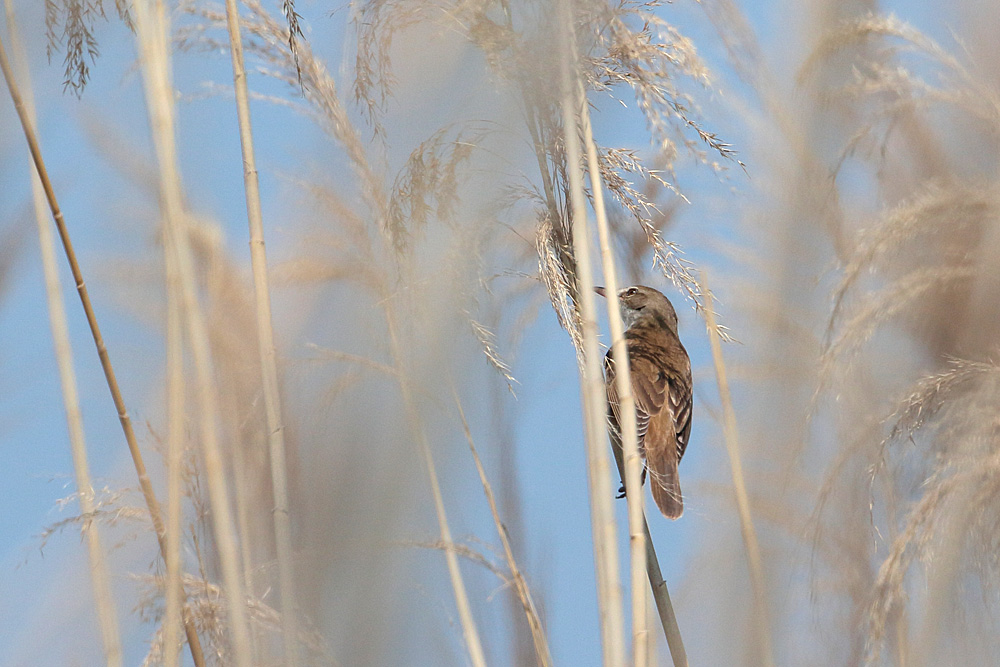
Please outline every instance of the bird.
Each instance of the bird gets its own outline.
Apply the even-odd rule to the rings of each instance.
[[[678,319],[671,301],[655,288],[641,285],[634,285],[620,290],[617,295],[624,325],[635,407],[639,450],[645,461],[642,477],[643,484],[648,470],[653,498],[662,515],[674,521],[683,514],[683,499],[679,479],[678,465],[686,450],[691,432],[693,389],[690,359],[678,335]],[[604,361],[606,390],[609,404],[608,417],[613,447],[621,447],[619,408],[613,349],[609,349]],[[604,287],[594,287],[597,294],[607,297]],[[624,481],[619,495],[624,496]]]

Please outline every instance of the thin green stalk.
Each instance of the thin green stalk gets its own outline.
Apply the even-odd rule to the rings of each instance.
[[[552,660],[540,618],[525,580],[515,559],[507,530],[501,520],[495,498],[477,450],[462,406],[457,394],[452,390],[465,435],[471,451],[492,515],[496,529],[501,540],[505,556],[518,597],[521,603],[531,631],[538,662],[541,667],[551,667]]]
[[[193,357],[198,400],[201,409],[199,428],[215,538],[227,602],[233,661],[239,667],[249,667],[253,662],[245,593],[238,563],[239,559],[225,470],[219,446],[216,425],[218,406],[209,338],[198,300],[193,259],[188,236],[188,224],[184,210],[176,152],[172,86],[167,44],[168,29],[165,15],[152,13],[147,0],[133,2],[139,46],[143,62],[143,77],[150,123],[159,166],[161,197],[166,225],[167,252],[172,252],[177,265],[183,308]]]
[[[243,164],[245,191],[250,237],[251,260],[255,292],[257,332],[262,378],[262,386],[268,436],[274,506],[272,514],[274,523],[286,665],[295,667],[299,664],[296,597],[284,436],[271,309],[258,177],[255,159],[242,41],[236,0],[225,0]]]
[[[715,319],[712,301],[712,295],[707,282],[707,276],[703,272],[701,280],[702,292],[705,296],[705,315],[724,416],[724,437],[731,465],[732,474],[742,533],[747,553],[755,605],[755,616],[760,645],[760,664],[770,667],[774,664],[772,643],[764,580],[762,560],[759,544],[752,520],[740,454],[736,419],[731,397],[720,341],[721,337]]]
[[[630,553],[630,570],[633,641],[633,660],[636,667],[642,667],[647,663],[646,582],[646,537],[642,528],[644,520],[641,473],[642,463],[638,445],[636,412],[632,388],[630,365],[626,363],[615,364],[616,385],[618,397],[622,451],[625,462],[624,480],[627,500]],[[578,80],[578,107],[585,147],[607,296],[606,301],[614,360],[628,360],[622,317],[617,297],[618,287],[614,255],[604,200],[603,186],[586,96]]]
[[[94,508],[94,495],[89,470],[87,451],[63,296],[59,278],[58,265],[52,232],[48,224],[44,190],[29,156],[29,164],[34,208],[46,289],[49,316],[55,355],[59,372],[81,512],[85,516],[92,515]],[[98,524],[88,520],[83,528],[87,545],[90,576],[99,628],[106,662],[110,666],[119,666],[123,663],[119,626]],[[28,116],[34,124],[36,116],[29,71],[23,46],[20,41],[11,0],[4,0],[13,58],[24,82],[24,104]]]
[[[154,493],[134,431],[89,295],[64,218],[56,197],[31,123],[14,79],[6,53],[0,37],[0,66],[23,130],[40,180],[66,255],[99,357],[101,364],[129,449],[141,488],[159,544],[161,554],[166,558],[165,530],[160,507]],[[192,657],[197,667],[203,667],[205,662],[199,639],[191,615],[185,614],[185,629]]]
[[[597,337],[596,307],[587,222],[586,203],[581,166],[581,153],[578,129],[576,83],[578,78],[575,40],[570,0],[563,0],[561,79],[563,129],[572,208],[573,238],[581,329],[583,344],[583,363],[580,368],[582,402],[584,415],[593,538],[604,665],[616,667],[625,665],[624,624],[617,549],[616,528],[612,504],[613,491],[604,447],[608,437],[606,418],[607,405]]]

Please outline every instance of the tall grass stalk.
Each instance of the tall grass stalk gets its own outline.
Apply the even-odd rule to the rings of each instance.
[[[470,661],[474,667],[486,667],[485,655],[466,590],[455,550],[451,547],[454,543],[447,517],[433,456],[424,426],[414,399],[398,334],[398,326],[390,297],[383,301],[389,341],[399,387],[411,432],[417,440],[426,465],[442,541],[446,547],[444,552],[457,608]]]
[[[701,278],[702,292],[705,296],[705,317],[723,412],[724,439],[731,466],[732,475],[742,534],[747,554],[751,584],[753,592],[761,665],[769,667],[774,666],[773,647],[760,547],[752,520],[740,453],[735,412],[732,402],[720,341],[721,337],[715,318],[711,294],[706,275],[703,271]]]
[[[161,554],[166,555],[165,532],[161,510],[150,481],[134,431],[89,295],[62,212],[57,200],[33,129],[12,73],[1,38],[0,39],[0,65],[23,130],[52,215],[55,222],[88,323],[130,453],[159,545]],[[193,619],[185,613],[185,630],[195,667],[204,667],[205,661]]]
[[[50,325],[63,396],[81,514],[87,518],[94,514],[94,495],[89,469],[86,443],[64,301],[59,276],[58,265],[52,232],[49,226],[44,191],[29,154],[28,163],[46,291]],[[93,591],[95,608],[106,663],[112,667],[122,665],[122,651],[118,620],[111,588],[105,555],[97,522],[87,520],[83,530],[87,545],[90,578]],[[24,108],[32,124],[37,121],[27,57],[21,41],[11,0],[4,0],[7,25],[13,59],[24,86]]]
[[[577,296],[584,361],[579,367],[588,465],[588,475],[603,656],[604,665],[613,667],[625,665],[624,624],[617,547],[617,534],[612,504],[613,495],[605,447],[608,436],[606,417],[607,403],[598,343],[595,298],[580,145],[577,89],[579,77],[575,35],[573,31],[573,6],[571,0],[562,0],[561,59],[561,95],[563,130],[571,201],[574,256],[576,261]]]
[[[645,516],[642,520],[646,551],[646,571],[660,623],[668,644],[672,661],[675,667],[688,667],[688,661],[683,641],[669,594],[668,588],[659,565],[658,559]],[[613,448],[619,475],[623,477],[625,473],[624,458],[620,448]]]
[[[495,497],[477,450],[460,400],[453,389],[454,396],[465,436],[469,445],[491,512],[497,532],[503,546],[504,554],[516,592],[523,608],[530,628],[538,662],[541,667],[551,667],[552,660],[545,634],[527,583],[516,562],[507,529],[501,520]]]
[[[213,526],[226,597],[233,663],[240,667],[248,667],[253,663],[245,593],[239,567],[237,540],[234,530],[225,468],[221,456],[216,426],[218,410],[211,351],[203,315],[198,302],[194,264],[188,237],[188,224],[185,214],[176,154],[172,88],[167,43],[169,33],[166,15],[153,13],[147,0],[139,0],[132,5],[135,13],[138,44],[140,49],[149,118],[159,165],[161,196],[166,228],[166,252],[174,253],[183,307],[192,352],[200,411],[199,430],[205,465],[205,473],[211,505]]]
[[[182,572],[181,561],[183,478],[182,472],[185,441],[185,386],[183,348],[183,315],[178,268],[173,253],[164,251],[167,309],[166,354],[167,395],[167,485],[166,566],[164,636],[164,664],[168,667],[176,667],[179,663],[179,649],[177,631],[183,604]],[[164,248],[168,247],[164,237]]]
[[[177,265],[164,233],[162,241],[164,249],[165,288],[167,305],[166,344],[167,420],[167,514],[166,535],[167,553],[165,557],[166,580],[164,586],[163,654],[165,667],[177,667],[180,663],[178,626],[183,610],[184,597],[181,549],[182,538],[183,464],[185,441],[185,386],[183,340],[183,315],[180,282]],[[166,22],[164,0],[156,0],[155,9],[157,20],[162,23]]]
[[[642,464],[638,446],[637,423],[631,378],[630,366],[627,362],[615,364],[622,448],[625,466],[624,478],[628,512],[633,651],[634,664],[639,667],[647,663],[646,582],[646,537],[644,533],[643,493],[641,476]],[[590,180],[607,297],[606,301],[614,360],[628,360],[628,355],[624,334],[624,327],[617,297],[618,287],[615,261],[604,198],[603,186],[586,96],[581,84],[578,88],[578,106]]]
[[[296,57],[287,50],[287,31],[272,19],[257,0],[245,0],[256,20],[251,29],[255,33],[277,38],[269,43],[280,50],[275,52],[259,51],[267,58],[277,58],[276,62],[290,74],[301,72],[302,86],[298,88],[308,102],[316,106],[323,125],[343,148],[359,180],[363,203],[369,210],[388,258],[381,257],[374,246],[365,241],[361,250],[368,265],[378,267],[383,262],[393,262],[403,259],[394,246],[393,232],[388,225],[390,205],[385,183],[369,160],[367,148],[342,102],[335,82],[305,42],[296,45]],[[393,361],[392,374],[397,380],[409,428],[426,464],[437,518],[443,541],[450,545],[452,540],[437,473],[426,432],[415,403],[408,373],[408,363],[399,330],[389,275],[371,271],[371,286],[374,291],[374,302],[382,305],[386,322],[385,331]],[[470,661],[478,667],[485,665],[485,655],[472,613],[471,606],[454,549],[448,548],[445,552],[450,581]],[[215,12],[201,10],[202,14],[218,25],[221,17]]]
[[[265,410],[274,505],[273,516],[281,602],[285,665],[292,667],[298,666],[297,617],[296,596],[284,435],[271,309],[267,264],[260,199],[259,182],[254,149],[242,39],[236,0],[226,0],[226,10],[243,164],[244,181],[250,238],[251,260],[255,294],[258,344],[261,366],[263,399]],[[286,4],[289,22],[296,16],[290,2]],[[294,30],[289,39],[294,40]]]

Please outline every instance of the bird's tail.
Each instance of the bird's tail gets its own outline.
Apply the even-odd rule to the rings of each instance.
[[[650,486],[655,503],[664,516],[673,520],[680,518],[683,513],[683,499],[679,479],[677,456],[670,452],[655,458],[660,460],[647,460],[650,472]],[[649,457],[650,452],[646,452]]]

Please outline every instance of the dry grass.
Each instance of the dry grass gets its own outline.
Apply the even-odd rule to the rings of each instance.
[[[682,527],[645,526],[632,499],[633,568],[645,557],[665,629],[678,624],[664,590],[669,579],[686,644],[669,647],[695,664],[761,664],[761,647],[778,664],[994,664],[1000,654],[996,620],[1000,515],[995,407],[1000,397],[996,341],[1000,310],[997,186],[1000,100],[987,11],[962,2],[961,38],[830,0],[814,0],[790,22],[779,54],[729,0],[702,3],[719,37],[694,43],[680,27],[683,7],[628,0],[576,2],[568,21],[544,4],[482,1],[368,0],[342,11],[350,36],[338,63],[326,38],[326,16],[301,3],[246,0],[239,6],[249,98],[287,122],[256,128],[272,148],[260,150],[262,229],[273,252],[270,270],[229,241],[172,165],[165,119],[149,133],[162,155],[157,169],[132,146],[107,155],[130,187],[130,234],[145,234],[145,252],[108,258],[91,323],[121,305],[146,333],[147,375],[125,385],[154,387],[149,395],[116,396],[117,409],[142,412],[150,428],[127,436],[134,455],[160,454],[147,479],[114,478],[87,509],[83,477],[39,540],[50,551],[58,534],[99,525],[108,537],[112,580],[131,584],[125,647],[148,641],[145,664],[178,664],[184,619],[212,664],[283,664],[298,650],[304,664],[401,664],[433,657],[439,664],[561,664],[567,613],[538,554],[549,550],[517,485],[556,445],[520,433],[523,396],[537,396],[519,353],[551,311],[593,392],[587,408],[597,606],[572,610],[572,628],[591,627],[600,612],[605,664],[629,662],[625,638],[634,617],[632,661],[655,663],[642,577],[632,577],[632,605],[619,605],[618,536],[598,375],[587,217],[607,206],[602,250],[638,283],[670,284],[690,304],[680,331],[694,359],[707,358],[705,341],[686,317],[721,303],[744,344],[725,351],[732,398],[717,411],[702,369],[695,368],[699,415],[689,465],[690,510]],[[214,73],[235,40],[225,27],[237,4],[46,0],[37,17],[74,101],[94,78],[100,42],[130,43],[135,18],[149,68],[196,62]],[[724,414],[740,413],[742,475],[733,483],[720,447]],[[316,145],[275,179],[273,144],[300,134]],[[615,124],[646,128],[647,147],[602,145],[602,131]],[[122,557],[156,533],[167,556],[145,571]],[[575,60],[596,129],[577,120],[577,90],[556,74]],[[288,456],[288,501],[271,482],[278,428]],[[244,162],[186,147],[224,174],[240,174]],[[704,292],[693,260],[711,265],[719,300]],[[168,77],[148,92],[164,109],[176,100]],[[4,231],[0,279],[11,282],[13,243]],[[167,15],[177,22],[171,44],[154,30]],[[233,127],[227,87],[209,83]],[[752,580],[746,578],[746,545],[759,541]],[[152,490],[162,487],[168,498],[165,528]],[[291,520],[276,536],[271,512],[277,505]],[[182,108],[195,120],[201,95],[185,94]],[[771,622],[772,640],[760,640],[763,611]],[[274,294],[274,315],[266,314],[260,291]],[[556,43],[572,27],[579,49]],[[751,506],[756,539],[739,539],[748,525]],[[73,186],[56,178],[48,199]],[[83,255],[75,277],[95,273]]]

